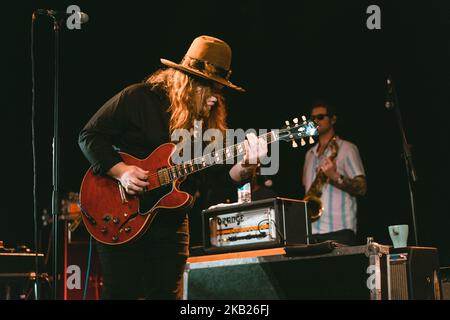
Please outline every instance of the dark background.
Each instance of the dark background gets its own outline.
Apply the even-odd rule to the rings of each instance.
[[[159,57],[180,61],[194,37],[204,34],[218,37],[229,43],[233,50],[233,82],[247,89],[246,95],[228,91],[229,128],[279,128],[288,119],[306,114],[311,101],[317,98],[327,99],[338,108],[338,134],[358,145],[366,171],[368,183],[368,195],[359,201],[359,238],[363,241],[368,236],[373,236],[377,242],[390,244],[387,225],[407,223],[412,227],[410,201],[398,125],[394,113],[384,107],[386,96],[386,76],[392,75],[398,95],[405,128],[419,179],[415,187],[419,245],[439,247],[442,265],[450,265],[449,173],[449,124],[448,117],[450,78],[449,61],[450,10],[444,1],[266,1],[248,0],[244,1],[53,1],[20,1],[7,3],[1,21],[2,87],[1,105],[2,133],[2,202],[0,217],[0,238],[10,247],[21,243],[33,247],[33,228],[31,122],[31,77],[30,42],[31,13],[38,8],[50,8],[64,11],[68,4],[78,4],[91,20],[79,30],[63,30],[61,36],[61,98],[60,123],[61,155],[61,193],[78,192],[82,176],[89,165],[77,146],[77,135],[84,124],[105,101],[127,85],[140,81],[160,66]],[[51,144],[53,125],[53,34],[51,19],[40,15],[35,25],[36,91],[37,196],[39,216],[44,208],[51,208]],[[288,143],[281,143],[280,171],[274,178],[274,185],[280,196],[302,198],[301,173],[306,148],[292,149]],[[367,7],[377,3],[381,9],[381,30],[366,29]],[[199,213],[192,217],[192,244],[200,242]],[[415,243],[412,231],[408,243]]]

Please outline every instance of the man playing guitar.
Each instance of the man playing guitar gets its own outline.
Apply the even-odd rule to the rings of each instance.
[[[143,83],[132,85],[124,89],[105,103],[89,121],[79,134],[79,146],[91,164],[93,176],[108,176],[118,181],[119,189],[123,189],[122,200],[127,203],[131,198],[138,196],[151,187],[152,174],[144,168],[124,160],[122,152],[142,160],[160,146],[170,141],[170,135],[177,129],[191,130],[195,121],[200,121],[208,128],[215,128],[224,133],[226,129],[226,107],[222,92],[223,87],[227,87],[240,91],[245,91],[230,82],[231,49],[223,40],[207,36],[201,36],[194,40],[184,58],[179,64],[164,59],[160,61],[169,68],[157,70]],[[133,241],[118,245],[110,245],[97,240],[96,244],[104,276],[103,299],[181,299],[182,275],[188,254],[189,240],[189,229],[186,209],[179,208],[163,214],[155,214],[147,231]],[[263,139],[249,134],[245,143],[245,161],[231,166],[220,166],[214,171],[206,171],[192,177],[229,185],[234,187],[251,177],[257,163],[257,159],[267,154],[267,144]],[[106,214],[102,223],[119,224],[123,222],[115,218],[110,222],[111,217]],[[189,192],[190,182],[186,181],[185,189]],[[92,220],[92,225],[99,226],[99,222]],[[119,241],[114,234],[111,241]],[[84,214],[89,218],[89,209]],[[83,188],[79,197],[83,198]],[[125,229],[124,234],[130,230]]]

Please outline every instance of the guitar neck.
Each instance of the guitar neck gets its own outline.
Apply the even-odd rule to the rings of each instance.
[[[178,179],[183,178],[191,174],[217,164],[225,164],[237,157],[245,155],[245,146],[243,142],[217,150],[213,152],[173,166],[163,169],[168,172],[163,175],[170,178],[168,182],[172,182]],[[275,131],[271,131],[258,137],[264,139],[269,144],[278,140]]]

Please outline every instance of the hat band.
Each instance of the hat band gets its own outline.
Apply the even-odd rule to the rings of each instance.
[[[203,73],[208,76],[211,76],[223,78],[227,80],[228,81],[231,75],[232,71],[230,70],[226,70],[220,67],[214,65],[206,61],[192,58],[186,55],[181,61],[181,65],[195,69]]]

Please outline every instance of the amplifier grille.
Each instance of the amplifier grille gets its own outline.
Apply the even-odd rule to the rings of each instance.
[[[408,300],[407,272],[407,267],[406,263],[402,262],[400,263],[396,262],[390,266],[391,272],[390,276],[391,280],[391,300]]]

